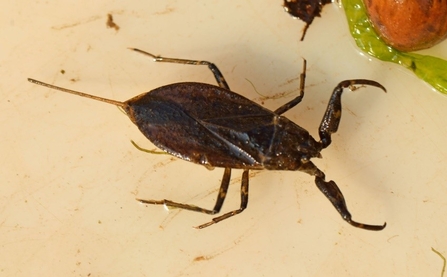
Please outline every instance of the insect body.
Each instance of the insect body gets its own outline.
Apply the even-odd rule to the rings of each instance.
[[[337,131],[341,114],[341,97],[343,89],[356,84],[375,86],[385,90],[383,86],[374,81],[361,79],[341,81],[334,90],[319,129],[320,141],[316,141],[306,130],[281,115],[299,103],[304,95],[305,71],[305,60],[300,85],[300,95],[273,112],[230,90],[223,76],[216,66],[209,62],[167,58],[156,56],[138,49],[131,49],[150,56],[156,61],[198,65],[207,65],[214,74],[219,86],[193,82],[177,83],[164,86],[122,102],[99,97],[51,85],[32,79],[27,79],[32,83],[112,104],[122,107],[143,134],[159,148],[179,158],[209,167],[224,167],[224,173],[214,209],[205,209],[197,206],[175,202],[168,200],[137,200],[147,204],[160,204],[210,214],[217,214],[223,205],[230,182],[231,169],[243,169],[241,188],[241,203],[240,208],[217,217],[196,228],[204,228],[242,212],[248,205],[249,170],[296,170],[305,172],[315,177],[316,185],[329,200],[344,219],[353,226],[369,230],[382,230],[387,225],[372,225],[360,223],[352,220],[341,191],[333,181],[326,181],[325,174],[311,162],[311,158],[321,157],[320,151],[331,144],[331,134]]]

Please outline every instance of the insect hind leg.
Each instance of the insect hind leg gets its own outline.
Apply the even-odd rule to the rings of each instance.
[[[180,203],[165,199],[161,200],[148,200],[138,199],[136,200],[144,204],[163,205],[170,207],[178,208],[207,214],[211,214],[211,215],[219,213],[224,202],[228,189],[230,181],[231,175],[231,168],[225,168],[224,174],[222,180],[217,199],[214,208],[210,210],[193,205]]]
[[[229,87],[223,75],[215,64],[207,61],[192,60],[184,59],[172,58],[157,56],[145,51],[135,48],[130,48],[130,49],[135,51],[149,56],[152,57],[155,62],[164,62],[175,63],[193,65],[206,65],[211,71],[220,87],[224,88],[229,90]]]

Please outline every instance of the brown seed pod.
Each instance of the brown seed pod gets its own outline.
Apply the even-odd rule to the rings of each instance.
[[[405,51],[413,51],[428,48],[447,38],[447,0],[364,0],[368,15],[376,31],[386,43],[398,50]]]

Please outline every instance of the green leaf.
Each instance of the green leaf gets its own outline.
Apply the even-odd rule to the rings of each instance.
[[[377,34],[373,28],[368,18],[364,4],[362,0],[341,0],[347,17],[350,32],[359,48],[364,52],[378,59],[399,64],[414,72],[414,74],[432,86],[437,90],[443,93],[447,94],[447,61],[436,57],[406,52],[401,52],[387,45]]]

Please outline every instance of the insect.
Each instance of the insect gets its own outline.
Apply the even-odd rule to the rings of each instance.
[[[372,80],[360,79],[342,81],[334,89],[327,108],[319,128],[320,141],[315,140],[307,131],[281,115],[302,101],[304,96],[306,61],[303,62],[303,70],[300,76],[300,95],[273,111],[267,109],[236,93],[232,92],[219,69],[212,62],[161,57],[135,48],[130,49],[152,57],[153,61],[195,65],[206,65],[212,72],[219,86],[202,83],[188,82],[170,84],[142,94],[123,102],[104,98],[55,86],[32,79],[27,79],[32,83],[115,105],[123,108],[131,120],[150,141],[159,148],[176,157],[211,168],[218,167],[225,168],[214,209],[207,209],[192,205],[180,203],[169,200],[136,200],[146,204],[159,204],[213,215],[219,213],[224,202],[229,185],[232,169],[243,169],[241,185],[241,201],[240,208],[214,218],[209,222],[195,227],[201,229],[236,215],[245,210],[248,204],[249,170],[286,170],[301,171],[314,176],[316,185],[329,200],[345,221],[356,227],[374,231],[382,230],[387,225],[373,225],[360,223],[353,220],[347,208],[343,194],[334,181],[326,181],[325,174],[312,163],[311,158],[321,158],[320,151],[331,144],[331,134],[337,131],[341,116],[341,97],[343,89],[356,85],[367,85],[374,86],[386,91],[382,85]]]

